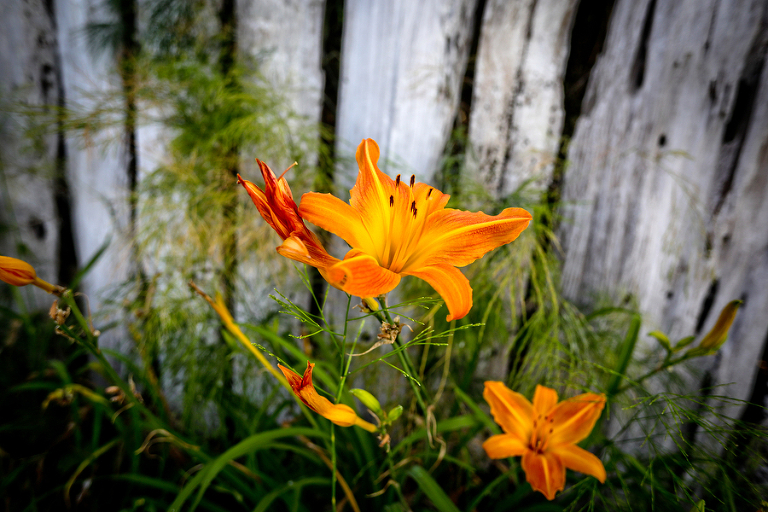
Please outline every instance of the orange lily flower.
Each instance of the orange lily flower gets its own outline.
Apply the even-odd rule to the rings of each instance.
[[[300,216],[289,186],[284,176],[290,167],[278,178],[265,163],[257,159],[265,184],[263,191],[251,182],[243,179],[238,174],[238,182],[244,187],[263,218],[277,233],[284,241],[276,250],[280,254],[286,257],[318,268],[323,276],[327,280],[325,269],[340,261],[329,255],[315,234],[307,228]]]
[[[344,404],[333,404],[326,398],[319,395],[312,383],[312,372],[315,364],[308,361],[303,377],[289,369],[278,364],[279,369],[283,372],[295,395],[309,408],[339,426],[348,427],[356,425],[370,432],[376,432],[377,428],[372,424],[360,418],[351,407]]]
[[[32,284],[52,294],[59,295],[64,291],[63,287],[51,284],[37,277],[34,268],[28,263],[18,259],[4,256],[0,256],[0,280],[12,285],[21,287]]]
[[[593,476],[603,483],[606,477],[604,466],[596,456],[575,445],[588,436],[604,408],[606,397],[601,394],[586,393],[558,403],[557,392],[553,389],[537,385],[532,404],[524,396],[509,389],[501,382],[486,381],[483,396],[489,404],[495,420],[506,433],[492,436],[482,444],[488,456],[494,459],[522,456],[522,467],[533,489],[542,493],[550,500],[554,499],[556,491],[563,490],[565,483],[565,467]]]
[[[472,290],[468,280],[457,267],[465,266],[492,250],[516,239],[532,219],[531,213],[519,208],[507,208],[496,216],[445,208],[449,196],[423,183],[416,183],[413,175],[409,185],[401,181],[399,175],[394,181],[378,169],[379,149],[375,141],[367,139],[358,146],[356,157],[360,170],[348,204],[330,194],[308,193],[303,195],[299,210],[302,218],[343,238],[352,247],[343,260],[327,269],[326,280],[353,296],[374,297],[388,292],[396,287],[402,276],[415,276],[428,282],[444,299],[449,310],[448,321],[465,317],[472,305]]]

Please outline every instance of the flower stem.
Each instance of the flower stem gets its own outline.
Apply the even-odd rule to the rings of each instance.
[[[330,432],[331,436],[331,449],[332,471],[332,484],[331,489],[332,509],[333,511],[337,510],[336,495],[336,487],[337,459],[336,448],[335,425],[331,423],[331,428]]]
[[[407,350],[401,342],[399,335],[394,339],[394,344],[398,350],[398,356],[405,372],[412,376],[416,377],[415,369],[407,352]],[[425,417],[429,414],[425,402],[424,397],[429,398],[425,389],[416,385],[412,377],[408,380]],[[389,324],[394,325],[395,323],[392,318],[386,304],[386,297],[380,297],[379,300],[382,306],[381,311]]]

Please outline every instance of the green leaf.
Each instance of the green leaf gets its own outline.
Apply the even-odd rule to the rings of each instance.
[[[251,452],[270,446],[274,440],[284,437],[298,436],[302,435],[312,437],[328,435],[315,429],[294,427],[296,428],[277,429],[251,436],[242,441],[208,464],[183,488],[169,508],[170,512],[179,511],[184,503],[199,485],[199,489],[196,500],[189,511],[192,512],[200,502],[206,490],[215,478],[231,461]]]
[[[441,512],[461,512],[424,468],[420,466],[414,466],[408,471],[408,475],[414,479],[422,490],[432,502],[435,507]]]
[[[641,324],[641,318],[639,314],[633,315],[626,335],[620,347],[620,354],[615,371],[607,387],[607,396],[610,397],[614,395],[619,388],[621,381],[624,377],[636,344]]]
[[[692,343],[695,339],[695,336],[689,336],[679,340],[675,345],[673,351],[676,352],[686,347]]]
[[[326,485],[330,484],[330,479],[319,477],[308,477],[303,479],[289,482],[285,485],[267,494],[258,504],[253,510],[253,512],[263,512],[267,511],[274,500],[284,493],[291,491],[295,493],[300,493],[302,488],[306,485]]]

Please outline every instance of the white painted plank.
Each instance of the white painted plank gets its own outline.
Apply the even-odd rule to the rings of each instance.
[[[548,184],[557,154],[563,122],[563,79],[569,51],[570,35],[578,0],[490,0],[486,6],[479,45],[469,128],[470,145],[469,162],[486,188],[498,197],[506,196],[531,179],[539,190]]]
[[[82,281],[81,288],[89,298],[92,311],[104,311],[102,304],[112,296],[111,288],[125,281],[130,272],[129,245],[125,235],[129,226],[128,191],[125,150],[121,119],[114,126],[94,133],[68,132],[66,143],[67,171],[72,201],[72,217],[76,251],[79,264],[84,265],[108,239],[111,245]],[[110,20],[99,0],[56,0],[55,5],[65,99],[68,108],[76,114],[92,111],[103,101],[107,101],[107,106],[120,110],[120,82],[114,66],[114,58],[108,50],[95,53],[90,46],[85,31],[88,24]],[[102,338],[102,344],[125,353],[130,353],[132,343],[121,333],[113,332]]]
[[[720,283],[711,309],[702,324],[702,334],[712,326],[720,310],[729,300],[746,297],[745,307],[738,317],[720,365],[712,367],[716,383],[735,383],[719,391],[743,399],[748,398],[768,327],[766,308],[768,301],[768,231],[764,230],[768,189],[766,184],[768,135],[768,81],[765,74],[766,4],[760,0],[735,2],[658,0],[649,22],[644,66],[640,66],[643,31],[650,1],[618,1],[614,11],[604,52],[593,72],[570,149],[563,196],[567,219],[561,230],[564,249],[563,289],[568,296],[584,304],[605,293],[617,300],[635,301],[645,316],[644,332],[659,328],[677,338],[693,333],[713,279]],[[759,86],[754,101],[741,111],[736,102],[740,82],[762,64],[762,75],[751,78]],[[704,367],[712,365],[713,357],[698,362]],[[731,186],[726,185],[731,168],[734,172]]]
[[[383,171],[392,174],[416,174],[418,181],[431,183],[450,133],[456,112],[471,41],[476,0],[431,0],[416,2],[401,0],[378,2],[351,0],[345,5],[337,131],[337,155],[349,161],[339,167],[339,190],[350,189],[357,172],[353,152],[363,138],[374,138],[381,148]]]
[[[6,104],[0,115],[0,163],[2,178],[0,185],[0,224],[11,228],[0,237],[0,254],[24,259],[34,266],[38,275],[49,282],[55,282],[58,274],[59,221],[54,201],[54,181],[57,140],[55,132],[43,133],[46,127],[39,127],[39,141],[26,136],[25,131],[41,119],[12,113],[27,108],[34,109],[47,106],[56,109],[58,99],[55,55],[56,43],[53,21],[42,1],[10,0],[0,3],[0,104]],[[53,298],[41,291],[30,288],[26,296],[36,307],[48,309]]]

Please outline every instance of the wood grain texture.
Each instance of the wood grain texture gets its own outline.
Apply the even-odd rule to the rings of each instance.
[[[581,304],[589,304],[602,294],[637,304],[646,317],[642,333],[658,328],[676,338],[709,330],[726,302],[740,298],[746,302],[733,326],[730,339],[719,356],[699,360],[698,364],[713,372],[714,383],[734,383],[717,392],[744,399],[749,396],[768,328],[768,232],[764,227],[768,214],[768,71],[765,64],[768,35],[768,5],[762,0],[732,2],[651,0],[635,1],[619,0],[615,7],[604,52],[594,68],[570,148],[563,195],[566,222],[561,229],[564,252],[563,288],[567,295]]]
[[[105,243],[109,242],[108,248],[81,281],[80,290],[88,296],[91,310],[101,312],[100,325],[116,318],[108,318],[105,303],[109,301],[117,284],[125,281],[131,271],[129,231],[130,220],[126,146],[121,117],[116,117],[114,124],[99,130],[77,130],[66,133],[66,173],[70,188],[74,239],[79,265],[85,265]],[[75,116],[82,117],[85,113],[105,109],[122,112],[121,86],[112,50],[90,42],[86,27],[93,23],[113,22],[113,15],[99,0],[56,0],[54,4],[57,34],[61,55],[61,73],[67,109]],[[127,334],[115,329],[107,332],[100,338],[100,345],[129,355],[134,344]]]
[[[21,109],[55,109],[58,101],[58,79],[56,73],[56,40],[53,20],[43,1],[8,0],[0,5],[0,116],[0,176],[0,228],[3,232],[0,242],[0,254],[24,259],[33,265],[41,278],[53,282],[57,280],[58,266],[59,223],[54,200],[54,179],[57,144],[56,134],[34,126],[36,117],[17,114]],[[34,305],[46,309],[50,307],[53,298],[29,286],[23,296]],[[26,137],[25,129],[38,133],[34,138]]]
[[[350,188],[358,171],[353,159],[356,146],[365,138],[373,138],[380,145],[384,171],[392,174],[417,175],[418,181],[430,182],[436,170],[456,115],[461,87],[471,42],[476,0],[430,0],[419,2],[400,0],[389,2],[372,2],[353,0],[345,4],[345,12],[337,132],[337,156],[351,158],[346,165],[341,165],[337,178],[341,190]]]
[[[296,138],[300,135],[312,139],[320,137],[317,131],[322,106],[324,79],[321,63],[323,58],[322,49],[324,0],[292,0],[281,2],[271,0],[239,1],[237,5],[238,27],[238,49],[241,60],[254,59],[266,80],[284,99],[286,111],[282,117],[288,121],[287,138]],[[264,159],[266,155],[249,155],[244,149],[243,159],[248,168],[258,174],[258,169],[252,164],[254,156]],[[300,165],[308,167],[314,164],[316,157],[312,151]],[[278,163],[286,166],[292,163],[290,155],[284,155],[284,160]]]
[[[540,189],[549,182],[559,145],[563,122],[563,78],[569,52],[570,35],[578,0],[491,0],[487,4],[483,18],[469,127],[470,145],[470,169],[476,169],[478,177],[490,192],[499,197],[508,195],[529,179]]]

